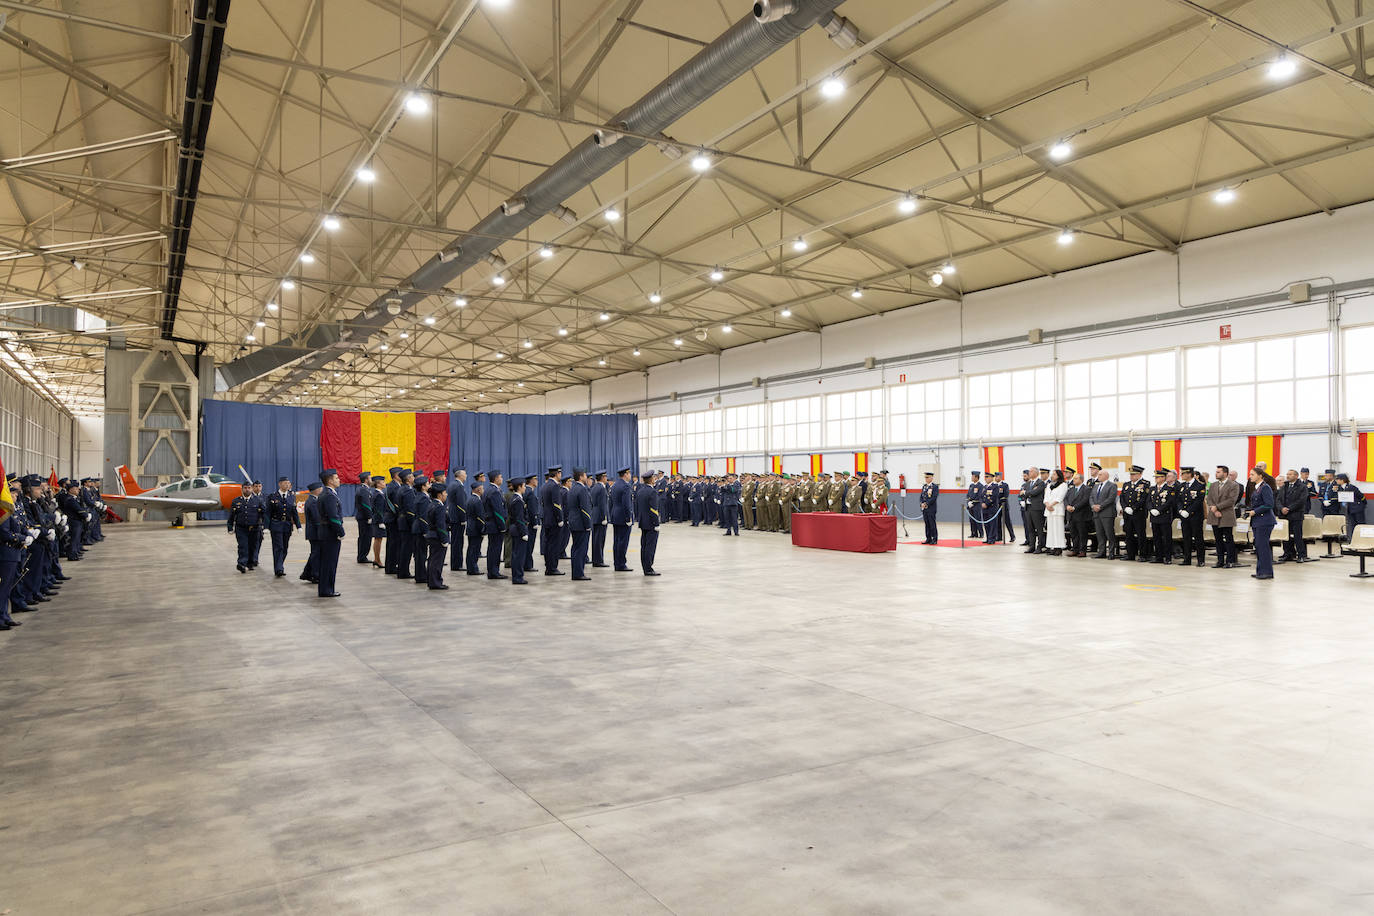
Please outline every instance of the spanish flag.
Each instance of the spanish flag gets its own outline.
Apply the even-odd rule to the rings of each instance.
[[[1084,448],[1083,443],[1064,443],[1059,446],[1059,468],[1067,472],[1067,468],[1072,468],[1076,471],[1081,472],[1085,471]]]
[[[783,457],[780,455],[774,455],[771,460],[772,474],[779,475],[783,473]]]
[[[1357,458],[1357,462],[1353,479],[1360,481],[1374,481],[1374,438],[1374,433],[1367,432],[1359,434]],[[3,468],[0,468],[0,473],[3,473]]]
[[[1268,471],[1272,476],[1280,473],[1281,435],[1258,435],[1249,437],[1248,461],[1247,468],[1253,468],[1263,461]]]
[[[679,473],[679,468],[680,464],[679,460],[670,460],[670,476],[677,476]]]
[[[855,452],[854,457],[855,474],[868,472],[868,464],[869,452]]]
[[[696,476],[706,476],[706,459],[696,459]]]
[[[736,474],[736,458],[732,457],[728,457],[726,460],[726,470],[727,474]]]
[[[810,473],[814,479],[823,473],[822,460],[822,455],[818,453],[810,455]]]
[[[13,510],[13,503],[10,497],[8,484],[4,483],[0,488],[0,522],[3,522]],[[5,473],[3,461],[0,461],[0,481],[4,481]]]
[[[59,485],[60,481],[53,465],[50,465],[50,477],[48,478],[48,482],[52,490],[55,492],[59,489]]]
[[[1155,440],[1155,468],[1178,471],[1181,456],[1181,439]]]
[[[1003,464],[1003,447],[999,446],[993,446],[989,447],[984,447],[984,470],[986,474],[992,474],[1001,473],[1005,471]]]
[[[320,436],[323,465],[339,469],[341,482],[355,482],[362,471],[385,474],[387,469],[394,466],[411,468],[418,473],[448,468],[450,448],[449,413],[390,413],[323,410]]]

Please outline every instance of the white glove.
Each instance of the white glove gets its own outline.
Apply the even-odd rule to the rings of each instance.
[[[529,535],[525,535],[521,537],[523,541],[527,541],[531,539],[530,538]]]
[[[1125,507],[1124,511],[1128,515],[1133,515],[1134,510],[1130,507]]]
[[[386,530],[386,526],[384,525],[378,525],[378,530],[385,532]]]
[[[1150,512],[1151,515],[1156,517],[1160,515],[1159,510],[1155,509],[1151,509]]]
[[[34,538],[31,534],[25,538],[23,545],[24,549],[28,547],[34,542]]]
[[[105,504],[101,501],[97,501],[96,504],[97,508],[102,509],[102,510],[105,508]]]
[[[50,542],[55,540],[56,536],[56,532],[54,530],[50,530],[46,532],[47,538]]]
[[[28,530],[30,538],[37,538],[41,533],[39,529],[35,528],[29,528]]]
[[[56,512],[56,519],[59,523],[65,521],[66,517],[64,513],[60,510]]]
[[[974,507],[974,502],[970,500],[971,501],[967,501],[967,506],[971,508]]]
[[[1190,518],[1190,514],[1185,510],[1180,510],[1179,516],[1185,519]]]

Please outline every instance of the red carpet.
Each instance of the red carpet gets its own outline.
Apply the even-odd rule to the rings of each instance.
[[[950,547],[959,548],[961,544],[960,540],[956,539],[942,539],[937,541],[935,545],[926,545],[922,542],[918,541],[902,541],[901,544],[908,545]],[[962,542],[963,546],[967,547],[982,546],[1008,546],[1004,544],[998,545],[989,545],[982,540],[968,539]]]

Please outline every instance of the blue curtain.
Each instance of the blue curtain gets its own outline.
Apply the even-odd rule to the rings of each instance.
[[[613,476],[620,467],[639,468],[637,416],[630,414],[598,415],[553,415],[450,412],[450,466],[468,469],[469,479],[479,471],[499,470],[506,476],[542,473],[550,465],[561,464],[569,474],[574,466],[585,467],[591,474],[603,469]],[[238,478],[239,463],[269,491],[274,490],[278,476],[289,476],[297,490],[318,479],[321,468],[320,436],[323,412],[319,409],[242,403],[207,399],[202,404],[201,460],[219,473]],[[339,493],[346,517],[352,515],[355,484],[343,480]],[[224,518],[222,512],[207,517]]]
[[[560,464],[568,474],[574,466],[585,467],[591,474],[603,469],[612,475],[621,467],[638,468],[638,429],[636,416],[631,414],[597,415],[549,415],[452,412],[450,418],[452,467],[468,469],[469,477],[480,471],[500,470],[508,480],[514,475],[542,474],[548,466]]]

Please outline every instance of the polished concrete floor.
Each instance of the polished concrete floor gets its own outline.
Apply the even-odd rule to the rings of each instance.
[[[289,578],[234,572],[231,540],[218,525],[178,530],[114,525],[60,597],[0,639],[0,911],[19,916],[104,913],[553,914],[1323,914],[1374,913],[1374,582],[1347,578],[1352,559],[1282,567],[1270,584],[1230,571],[1031,557],[1014,548],[941,549],[907,544],[884,556],[793,549],[783,536],[668,527],[659,544],[660,579],[600,570],[589,584],[534,576],[528,589],[459,575],[448,592],[431,592],[345,561],[338,600],[322,601],[297,578],[305,544],[298,540]]]

